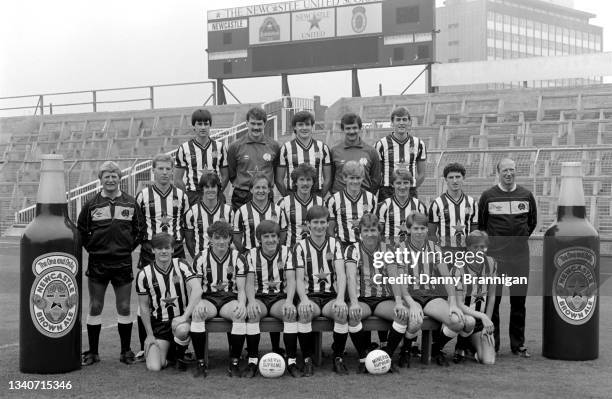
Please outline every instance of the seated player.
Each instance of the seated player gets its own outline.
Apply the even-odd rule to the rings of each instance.
[[[416,264],[406,265],[405,272],[412,274],[414,281],[408,288],[403,287],[406,300],[408,295],[416,302],[416,309],[426,315],[442,323],[442,329],[438,339],[432,344],[432,354],[439,365],[449,366],[442,349],[446,343],[456,336],[464,327],[463,314],[457,304],[455,289],[452,284],[442,286],[428,281],[423,283],[422,276],[433,277],[446,277],[450,276],[447,264],[442,261],[442,253],[439,248],[434,242],[427,239],[428,233],[428,217],[421,213],[415,213],[408,216],[406,220],[409,236],[408,242],[400,243],[401,248],[404,244],[409,251],[420,255]],[[409,348],[414,337],[407,335],[407,346]],[[424,256],[429,252],[430,256]]]
[[[461,278],[456,290],[458,304],[465,316],[465,327],[459,334],[457,345],[460,349],[454,354],[458,361],[462,361],[465,357],[462,348],[471,346],[475,349],[477,361],[484,364],[495,364],[495,355],[494,326],[491,320],[494,305],[496,284],[464,284],[464,275],[469,274],[473,277],[495,278],[497,273],[496,261],[491,257],[485,256],[482,263],[474,262],[468,263],[462,268],[454,267],[455,277]],[[485,255],[488,246],[488,234],[475,229],[466,238],[467,250],[476,254],[480,252]],[[469,342],[460,344],[464,339]]]
[[[186,229],[184,232],[187,248],[192,258],[206,249],[208,249],[209,240],[208,229],[215,221],[224,221],[233,224],[234,212],[230,205],[223,203],[220,198],[222,184],[219,177],[215,172],[210,171],[204,173],[198,184],[198,191],[202,193],[199,201],[192,205],[185,215]]]
[[[359,222],[362,216],[366,213],[373,213],[377,205],[375,195],[361,187],[364,180],[365,173],[363,165],[356,161],[347,161],[343,168],[343,172],[346,186],[342,191],[338,191],[329,198],[327,204],[330,214],[330,219],[328,229],[328,235],[339,237],[344,250],[349,245],[358,241],[359,237],[358,228]]]
[[[248,357],[248,364],[242,377],[252,378],[256,376],[258,367],[260,332],[259,324],[260,318],[270,315],[285,322],[284,339],[288,356],[293,362],[289,363],[287,369],[291,376],[296,377],[298,373],[295,361],[295,356],[297,341],[296,309],[293,303],[295,291],[295,275],[292,263],[292,255],[287,247],[279,243],[280,226],[274,221],[264,220],[257,226],[256,231],[259,246],[250,250],[247,256],[248,285],[246,289],[248,303],[247,308],[246,334]]]
[[[311,320],[320,314],[334,320],[333,339],[333,370],[338,374],[343,375],[348,373],[343,357],[349,330],[347,317],[348,309],[345,301],[346,281],[340,244],[337,239],[326,235],[329,213],[328,209],[322,206],[314,206],[306,212],[306,222],[311,236],[297,242],[295,250],[297,290],[300,302],[298,310],[299,320],[297,325],[304,362],[304,376],[311,376],[313,372],[312,355],[314,348]]]
[[[367,213],[361,219],[359,225],[361,238],[359,242],[351,245],[345,251],[345,262],[347,278],[347,289],[350,300],[349,313],[349,329],[353,333],[352,337],[360,359],[358,371],[361,373],[365,372],[365,360],[370,343],[370,337],[369,332],[363,331],[361,321],[373,314],[379,317],[393,322],[388,338],[388,342],[384,350],[392,357],[394,352],[406,333],[415,334],[419,331],[422,323],[422,315],[410,296],[404,296],[400,284],[387,285],[383,282],[382,277],[398,277],[398,268],[396,263],[386,264],[377,269],[374,262],[377,253],[394,252],[393,248],[389,246],[382,240],[379,221],[375,214]],[[392,362],[391,372],[398,372],[397,366]]]
[[[230,376],[240,377],[239,360],[244,343],[246,328],[246,261],[238,252],[230,247],[233,227],[227,222],[218,220],[208,227],[208,234],[210,245],[200,252],[194,260],[194,269],[201,278],[202,295],[201,299],[194,309],[194,316],[198,316],[200,320],[206,320],[218,316],[232,321],[232,329],[229,340],[231,361],[228,370]],[[206,375],[206,368],[202,374]],[[202,324],[200,328],[206,327]],[[206,195],[206,188],[203,193]]]
[[[290,248],[294,248],[298,240],[303,239],[308,235],[308,230],[306,224],[306,213],[313,205],[323,205],[323,199],[316,195],[312,194],[313,185],[316,181],[316,170],[309,164],[304,163],[296,167],[291,173],[292,184],[295,188],[295,192],[291,192],[280,201],[279,205],[287,223],[287,234],[286,245]]]
[[[155,258],[154,262],[145,266],[139,271],[136,284],[142,320],[147,334],[145,341],[145,354],[147,369],[154,371],[159,371],[167,365],[168,352],[173,343],[177,362],[184,364],[183,358],[191,337],[198,361],[197,370],[201,371],[206,368],[204,361],[205,334],[201,328],[205,321],[194,314],[192,319],[192,313],[202,292],[198,280],[198,275],[183,261],[177,258],[172,258],[174,241],[173,237],[165,232],[153,236],[151,241],[153,254]]]

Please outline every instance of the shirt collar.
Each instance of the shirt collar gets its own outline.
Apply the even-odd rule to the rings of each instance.
[[[516,190],[518,184],[514,183],[512,188],[508,190],[504,189],[503,186],[499,183],[498,182],[498,187],[501,191],[506,192],[512,192]]]
[[[344,141],[344,148],[358,147],[359,148],[363,147],[363,142],[361,138],[362,137],[359,137],[357,142],[352,144],[347,143],[346,138]]]
[[[111,198],[105,194],[104,190],[103,189],[100,193],[101,196],[105,198],[109,198],[114,199],[119,197],[123,194],[122,193],[119,189],[117,193],[117,195]]]
[[[256,143],[265,144],[265,137],[263,132],[259,139],[258,137],[257,139],[253,137],[248,133],[247,132],[246,139],[246,143]]]

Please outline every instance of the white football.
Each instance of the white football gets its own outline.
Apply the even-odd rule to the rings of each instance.
[[[370,352],[367,356],[365,362],[366,368],[370,374],[384,374],[388,372],[390,368],[391,364],[391,359],[385,351],[377,349]]]
[[[263,377],[270,378],[277,378],[283,375],[285,370],[285,361],[283,357],[276,353],[272,352],[264,355],[259,361],[259,369],[260,373]]]

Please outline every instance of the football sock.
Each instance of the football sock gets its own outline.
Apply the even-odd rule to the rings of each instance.
[[[342,357],[345,351],[349,328],[347,324],[334,323],[333,336],[333,347],[334,357]]]
[[[240,358],[244,344],[246,336],[246,323],[242,322],[235,322],[232,324],[231,339],[231,357],[236,359]]]
[[[356,326],[349,326],[348,328],[351,339],[357,351],[360,358],[365,358],[370,341],[370,331],[364,331],[362,328],[362,324],[361,322]]]
[[[400,343],[404,337],[407,327],[406,325],[402,325],[398,322],[394,321],[388,335],[388,343],[385,350],[391,357]]]
[[[205,356],[206,335],[205,330],[205,321],[197,322],[191,321],[190,335],[192,340],[195,353],[197,360],[203,360]]]
[[[432,353],[436,353],[442,351],[445,345],[458,334],[451,330],[445,325],[443,325],[441,330],[436,331],[434,335],[434,339],[432,345]]]
[[[89,344],[89,352],[94,354],[98,354],[99,340],[101,329],[102,324],[101,323],[101,316],[87,316],[87,328]]]
[[[258,358],[258,354],[260,339],[260,335],[261,337],[260,331],[259,322],[255,323],[246,323],[246,334],[247,348],[249,359],[249,363],[254,363],[250,360],[254,358],[256,359]]]
[[[286,351],[286,355],[290,362],[292,358],[294,363],[297,355],[297,336],[298,322],[284,322],[283,335],[283,339],[285,346]]]
[[[119,315],[117,321],[118,319],[118,332],[120,337],[121,347],[121,353],[123,353],[130,350],[131,336],[133,323],[131,320],[130,316],[123,316]]]
[[[270,338],[272,346],[273,351],[275,351],[279,349],[280,347],[280,337],[281,333],[279,332],[270,332]]]
[[[300,345],[302,352],[303,358],[307,358],[312,357],[313,351],[314,350],[313,346],[312,326],[311,321],[307,323],[298,323],[298,337]]]
[[[141,317],[140,314],[137,318],[138,333],[140,345],[140,350],[144,350],[144,341],[145,343],[147,333],[143,322]]]
[[[388,339],[388,331],[380,330],[381,331],[377,331],[380,343],[381,348],[382,347],[386,346]]]

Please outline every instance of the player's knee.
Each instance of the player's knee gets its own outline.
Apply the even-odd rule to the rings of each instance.
[[[458,316],[454,314],[450,316],[450,317],[448,325],[447,324],[448,328],[455,332],[461,331],[464,327],[464,323],[457,317]]]
[[[160,371],[163,365],[161,358],[160,349],[157,344],[152,344],[147,348],[146,353],[146,366],[148,370],[153,371]]]
[[[422,322],[411,320],[408,323],[407,332],[411,334],[415,334],[416,333],[421,329],[422,323]]]
[[[98,316],[102,313],[104,305],[104,302],[99,300],[92,300],[90,303],[90,312],[89,312],[91,316]]]
[[[190,323],[185,322],[183,323],[177,324],[174,328],[173,335],[179,340],[183,341],[188,339],[189,338],[190,328]]]
[[[129,299],[125,301],[118,301],[116,305],[117,312],[119,315],[128,316],[130,315],[131,308],[130,307],[130,303]]]
[[[476,322],[475,318],[469,315],[465,315],[464,318],[464,326],[463,330],[466,331],[472,331],[475,327]]]

